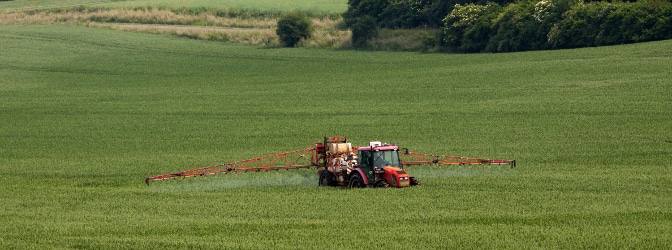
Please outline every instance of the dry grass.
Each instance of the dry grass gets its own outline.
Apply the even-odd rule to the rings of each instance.
[[[370,49],[379,50],[404,51],[417,51],[421,50],[424,51],[432,49],[434,46],[431,41],[435,38],[429,33],[434,33],[436,31],[419,29],[403,30],[399,30],[381,29],[378,36],[369,42]]]
[[[203,13],[195,15],[179,14],[169,10],[153,8],[141,10],[117,9],[107,9],[87,11],[37,12],[21,12],[0,14],[0,25],[15,24],[41,24],[70,23],[81,24],[92,27],[106,27],[119,30],[160,34],[168,34],[197,39],[233,42],[250,45],[279,46],[278,38],[275,33],[277,18],[240,18],[222,17],[212,13]],[[315,30],[312,37],[300,43],[300,46],[309,47],[332,48],[341,48],[350,46],[350,32],[334,28],[342,21],[325,18],[313,18],[313,23]]]
[[[92,27],[108,27],[117,30],[157,34],[166,34],[202,40],[210,40],[241,43],[239,44],[271,46],[269,47],[279,46],[278,38],[273,29],[243,29],[215,27],[184,26],[168,25],[153,25],[131,24],[122,24],[96,23],[92,22],[85,25]]]
[[[351,48],[351,33],[349,30],[345,31],[339,30],[330,30],[332,31],[324,30],[317,30],[313,32],[312,37],[307,40],[300,42],[299,46],[305,47],[326,48]]]
[[[137,10],[115,9],[101,10],[82,12],[75,11],[53,12],[39,12],[31,13],[21,12],[0,14],[0,24],[47,24],[63,22],[75,23],[92,22],[121,23],[161,24],[180,25],[195,25],[246,28],[268,29],[274,27],[277,20],[273,19],[246,19],[223,17],[219,17],[210,13],[195,15],[183,15],[177,14],[169,10],[163,10],[154,8],[146,10]]]

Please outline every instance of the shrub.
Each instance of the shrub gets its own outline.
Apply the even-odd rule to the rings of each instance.
[[[301,39],[305,39],[310,37],[313,29],[311,21],[306,14],[296,11],[290,11],[282,16],[278,21],[277,26],[276,33],[279,37],[281,41],[285,46],[290,47],[294,47]]]
[[[672,3],[660,0],[618,3],[600,2],[578,5],[563,15],[563,19],[553,26],[548,36],[549,42],[552,48],[572,48],[621,44],[668,39],[672,38],[672,27],[670,15],[672,14]]]
[[[543,21],[550,18],[550,14],[545,11],[537,12],[539,6],[531,2],[514,3],[507,5],[497,17],[493,19],[492,28],[492,32],[487,46],[485,52],[507,52],[543,49],[546,43],[546,36],[549,28],[546,28]]]
[[[343,18],[345,22],[348,27],[352,27],[359,19],[367,16],[370,17],[378,17],[385,9],[390,3],[386,0],[348,0],[348,8],[344,14],[343,12]],[[375,18],[374,20],[376,23],[377,21]]]
[[[378,26],[376,22],[372,17],[368,16],[364,16],[357,19],[352,25],[352,43],[355,48],[364,48],[367,44],[370,39],[376,37],[378,33]]]
[[[444,20],[444,42],[448,48],[455,51],[468,52],[480,52],[485,48],[488,42],[491,31],[491,27],[493,20],[501,11],[501,7],[497,4],[493,3],[489,3],[485,5],[469,4],[461,5],[457,4],[451,12]]]

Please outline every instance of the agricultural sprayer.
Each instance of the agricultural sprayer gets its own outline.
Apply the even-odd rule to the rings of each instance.
[[[516,166],[516,160],[497,160],[416,153],[404,148],[400,149],[398,145],[379,142],[375,141],[366,146],[352,146],[346,136],[326,136],[322,142],[318,142],[312,147],[266,156],[220,164],[172,173],[148,177],[145,180],[147,184],[155,180],[178,179],[199,176],[240,172],[314,168],[318,169],[319,180],[318,185],[322,186],[367,187],[405,187],[419,185],[420,183],[416,178],[409,176],[404,166],[429,164],[434,165],[508,165],[512,168]]]

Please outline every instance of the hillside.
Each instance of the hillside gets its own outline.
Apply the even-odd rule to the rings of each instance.
[[[332,249],[391,248],[443,249],[448,248],[609,248],[664,249],[672,245],[672,178],[671,87],[672,41],[583,49],[501,54],[425,54],[337,50],[264,48],[159,35],[126,32],[73,25],[1,25],[0,30],[0,143],[0,248],[131,248],[135,249],[222,248]],[[408,168],[424,185],[405,189],[360,189],[318,188],[315,170],[238,174],[144,184],[148,176],[308,147],[325,135],[346,134],[359,146],[374,140],[394,142],[418,152],[518,160],[518,168],[483,167]]]

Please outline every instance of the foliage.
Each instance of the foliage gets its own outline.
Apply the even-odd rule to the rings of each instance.
[[[378,32],[378,28],[374,18],[367,16],[359,17],[356,22],[352,24],[352,43],[355,48],[362,48],[366,47],[368,41],[373,38],[377,36]]]
[[[294,47],[300,40],[308,38],[311,34],[313,30],[312,22],[311,21],[306,14],[296,11],[291,11],[284,14],[278,21],[276,33],[285,46],[290,47]]]
[[[585,3],[579,0],[552,0],[484,1],[402,0],[350,0],[346,11],[343,16],[346,23],[350,28],[360,17],[367,16],[374,18],[379,27],[388,28],[444,27],[443,41],[448,50],[464,52],[504,52],[609,45],[668,39],[672,38],[672,26],[671,17],[672,2],[664,0],[652,0],[622,3],[616,2],[596,1]],[[460,16],[470,13],[479,17],[473,20]]]
[[[444,19],[444,26],[451,28],[446,28],[444,32],[445,33],[444,40],[447,46],[454,48],[458,51],[471,52],[479,52],[483,50],[487,44],[491,32],[492,20],[499,14],[501,7],[497,4],[489,3],[485,5],[468,4],[464,5],[456,5],[452,12]]]
[[[451,0],[350,0],[348,3],[348,8],[344,14],[344,18],[349,24],[355,21],[358,17],[365,16],[374,17],[379,26],[385,28],[436,28],[441,26],[446,15],[450,13],[455,5],[460,4],[485,4],[487,1]],[[495,0],[490,2],[501,5],[512,2],[512,0]]]
[[[377,20],[379,15],[383,12],[384,9],[387,4],[387,0],[348,0],[348,7],[347,11],[343,15],[344,21],[347,27],[351,27],[353,25],[357,22],[359,18],[366,17],[371,17]]]
[[[489,35],[482,36],[481,42],[486,41],[488,45],[481,49],[488,52],[508,52],[545,49],[546,37],[548,29],[548,22],[544,22],[552,18],[552,12],[548,11],[554,6],[550,5],[546,5],[540,8],[540,5],[532,5],[531,2],[522,2],[520,3],[514,3],[507,5],[493,22],[492,28],[493,32]]]
[[[473,4],[456,6],[444,20],[445,44],[453,50],[464,52],[500,52],[523,51],[559,48],[572,48],[619,44],[668,39],[672,38],[672,24],[670,17],[672,13],[672,2],[657,0],[626,3],[593,2],[585,4],[581,1],[569,0],[543,0],[538,2],[522,0],[499,9],[486,7],[494,4],[481,5]]]
[[[597,46],[596,39],[599,36],[601,24],[605,21],[608,14],[615,6],[606,2],[598,2],[598,3],[581,6],[581,4],[571,9],[565,13],[565,17],[555,26],[549,35],[549,43],[558,48],[569,48],[591,46]]]
[[[672,39],[672,2],[654,0],[652,1],[642,1],[634,3],[626,3],[618,4],[602,2],[584,5],[567,12],[565,16],[549,34],[549,42],[556,48],[570,48],[620,44],[668,39]]]

